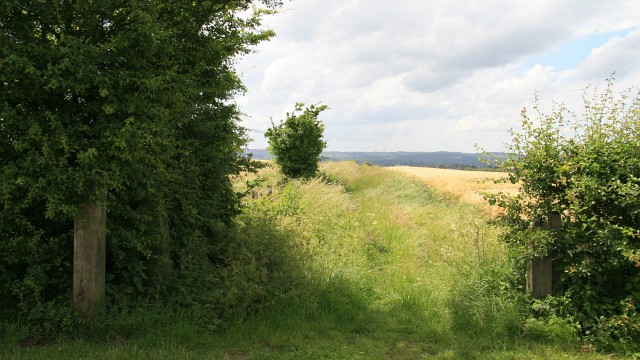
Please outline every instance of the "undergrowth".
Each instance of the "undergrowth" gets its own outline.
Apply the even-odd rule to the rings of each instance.
[[[475,359],[608,358],[578,344],[571,324],[555,316],[534,318],[528,300],[522,293],[519,280],[497,239],[497,229],[487,225],[488,220],[480,208],[461,203],[428,187],[419,181],[378,167],[345,162],[322,164],[322,177],[304,181],[286,181],[272,168],[262,169],[261,179],[245,199],[243,214],[236,219],[238,232],[234,249],[236,262],[227,267],[217,295],[227,297],[222,303],[234,303],[224,312],[203,308],[150,307],[121,311],[86,336],[73,336],[44,347],[32,346],[20,347],[9,333],[19,329],[16,325],[4,326],[6,338],[0,344],[1,358],[166,358],[259,359]],[[247,190],[246,184],[238,180],[238,192]]]

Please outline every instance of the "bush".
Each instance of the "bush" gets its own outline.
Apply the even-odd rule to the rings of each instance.
[[[319,114],[328,108],[326,105],[312,105],[303,110],[304,103],[297,103],[293,113],[287,113],[287,119],[278,125],[272,124],[265,134],[269,141],[269,150],[275,157],[275,161],[281,168],[284,175],[294,178],[314,177],[317,173],[320,156],[327,143],[322,140],[325,125],[318,118]]]
[[[239,125],[241,111],[231,99],[244,88],[233,67],[235,57],[250,52],[254,46],[274,35],[260,26],[263,10],[247,13],[252,3],[276,7],[280,1],[228,1],[221,5],[197,7],[189,2],[161,1],[123,2],[104,1],[79,3],[3,2],[0,22],[0,228],[0,319],[22,317],[44,332],[59,333],[43,319],[65,323],[72,287],[74,217],[79,213],[78,204],[104,201],[108,204],[106,284],[107,306],[123,298],[136,301],[156,296],[165,299],[201,295],[199,284],[231,261],[219,255],[231,251],[234,218],[239,212],[239,198],[233,190],[230,178],[255,167],[249,158],[240,155],[248,140],[246,130]]]
[[[632,323],[624,320],[629,307],[619,305],[629,299],[640,299],[640,96],[630,90],[615,97],[611,79],[606,88],[601,94],[596,89],[591,101],[585,90],[585,113],[580,119],[561,105],[556,105],[551,115],[544,115],[539,111],[536,98],[535,110],[536,116],[533,120],[525,109],[522,113],[522,132],[512,132],[512,144],[508,147],[509,157],[498,161],[503,169],[509,172],[507,181],[521,184],[521,193],[514,197],[503,194],[485,195],[491,204],[496,204],[506,210],[499,220],[507,229],[502,238],[518,256],[523,264],[526,259],[551,254],[558,275],[554,282],[555,292],[568,298],[563,311],[573,314],[581,326],[584,335],[598,333],[598,337],[638,343],[640,339]],[[532,224],[548,223],[550,213],[561,213],[562,229],[559,235],[543,230],[532,230]],[[625,328],[624,335],[617,334],[617,329]]]

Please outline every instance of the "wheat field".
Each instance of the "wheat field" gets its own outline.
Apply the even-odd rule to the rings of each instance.
[[[504,192],[510,194],[517,194],[519,185],[508,183],[500,183],[496,184],[495,180],[506,176],[508,174],[502,172],[474,171],[447,169],[404,166],[393,166],[386,169],[399,172],[419,178],[430,186],[438,190],[449,194],[466,203],[480,206],[492,215],[498,214],[499,208],[495,206],[490,206],[480,193],[485,192],[493,193]]]

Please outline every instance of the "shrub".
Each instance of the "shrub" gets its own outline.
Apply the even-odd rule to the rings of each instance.
[[[281,168],[284,175],[294,178],[314,177],[317,173],[320,156],[327,143],[322,140],[325,125],[318,118],[319,114],[328,108],[326,105],[311,105],[303,110],[304,103],[297,103],[293,113],[288,113],[285,121],[277,125],[273,124],[265,134],[269,141],[269,150],[275,157],[275,161]]]
[[[627,320],[629,310],[627,299],[640,299],[640,95],[629,90],[618,96],[614,95],[612,80],[608,80],[606,89],[601,94],[595,89],[593,97],[584,94],[585,113],[582,117],[575,116],[562,105],[556,104],[552,113],[546,116],[539,111],[536,97],[535,118],[531,118],[525,109],[522,113],[522,132],[511,131],[512,143],[508,148],[509,157],[498,161],[503,169],[509,172],[507,181],[521,184],[521,193],[514,197],[503,194],[485,195],[491,204],[496,204],[506,210],[499,220],[507,229],[502,238],[521,261],[538,256],[551,255],[558,274],[554,287],[557,294],[562,294],[568,301],[563,304],[563,312],[572,314],[580,324],[584,335],[597,334],[598,338],[627,342],[625,349],[632,351],[640,341],[636,323]],[[550,213],[561,213],[562,229],[559,235],[543,230],[531,230],[531,224],[547,222]]]

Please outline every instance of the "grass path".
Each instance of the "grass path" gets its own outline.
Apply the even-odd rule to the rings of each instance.
[[[322,169],[330,181],[290,182],[270,195],[248,201],[246,214],[239,219],[246,247],[256,260],[270,265],[264,269],[271,285],[267,304],[252,314],[239,314],[213,331],[205,331],[198,325],[202,319],[188,311],[168,316],[161,311],[145,310],[120,320],[101,341],[72,340],[42,348],[23,348],[10,343],[0,351],[0,358],[95,359],[499,359],[610,359],[606,355],[582,351],[567,327],[530,320],[521,296],[506,288],[509,270],[501,247],[496,241],[496,230],[487,225],[487,215],[480,207],[460,202],[455,196],[435,191],[419,180],[381,168],[345,163],[326,163]],[[267,170],[263,174],[267,180],[264,186],[274,186],[280,180],[276,172]]]

